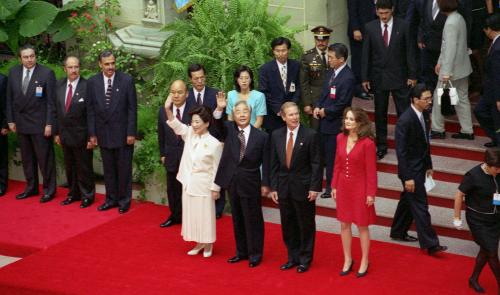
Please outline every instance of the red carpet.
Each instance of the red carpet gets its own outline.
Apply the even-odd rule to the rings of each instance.
[[[369,274],[365,277],[357,280],[353,274],[342,278],[338,274],[342,264],[341,243],[338,235],[318,232],[314,262],[309,272],[298,275],[294,270],[280,271],[278,266],[286,260],[286,252],[281,237],[280,225],[266,223],[266,235],[264,261],[258,268],[249,269],[247,263],[229,264],[225,261],[234,254],[231,217],[226,216],[217,222],[217,240],[212,258],[204,258],[200,255],[192,257],[185,254],[194,244],[184,242],[180,235],[180,225],[163,230],[157,225],[165,218],[165,207],[147,203],[122,216],[0,269],[0,294],[274,294],[455,294],[474,294],[467,286],[467,279],[473,264],[472,258],[449,254],[444,254],[438,258],[433,258],[414,248],[373,241]],[[480,281],[490,294],[496,293],[496,286],[490,271],[486,268]],[[355,239],[354,246],[355,267],[359,266],[359,241]]]
[[[99,212],[95,209],[104,201],[103,195],[97,194],[95,203],[84,209],[79,208],[79,202],[66,206],[61,206],[60,202],[66,198],[67,190],[59,187],[55,198],[51,201],[43,204],[39,203],[40,195],[21,200],[16,200],[14,195],[23,192],[25,183],[10,180],[8,194],[0,198],[0,255],[23,257],[58,243],[120,216],[116,209],[105,212]],[[132,209],[137,206],[133,205]]]

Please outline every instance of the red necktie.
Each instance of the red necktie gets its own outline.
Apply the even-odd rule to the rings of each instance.
[[[287,168],[290,168],[292,155],[293,149],[293,132],[290,132],[290,134],[286,149],[286,162]]]
[[[177,108],[176,111],[176,117],[179,121],[183,121],[181,119],[181,116],[179,108]]]
[[[65,111],[68,112],[71,104],[72,98],[72,86],[71,82],[68,86],[68,91],[66,99],[65,107]]]
[[[386,47],[390,46],[389,45],[389,37],[388,30],[388,26],[385,22],[384,27],[383,38],[385,46]]]

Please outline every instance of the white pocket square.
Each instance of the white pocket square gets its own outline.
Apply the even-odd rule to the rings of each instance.
[[[81,98],[77,101],[79,102],[83,102],[84,100],[84,98]]]

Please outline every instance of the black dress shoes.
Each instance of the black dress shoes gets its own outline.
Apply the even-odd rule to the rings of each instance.
[[[472,278],[469,278],[469,287],[472,288],[475,292],[480,293],[485,293],[485,289],[480,286],[477,280],[473,280]]]
[[[455,139],[461,139],[474,140],[475,137],[473,133],[471,134],[464,133],[458,132],[459,133],[452,134],[452,136],[451,137]]]
[[[94,201],[88,198],[86,198],[84,199],[83,200],[80,205],[80,208],[83,208],[81,209],[89,207],[93,202]]]
[[[29,197],[38,195],[38,192],[34,192],[28,193],[24,192],[22,193],[21,193],[17,195],[16,194],[16,199],[25,199]]]
[[[5,195],[7,191],[5,188],[1,188],[3,189],[0,189],[0,197]]]
[[[369,94],[363,91],[363,92],[360,93],[356,96],[359,98],[365,100],[371,100],[372,98],[373,97]]]
[[[112,208],[118,207],[118,205],[110,203],[105,203],[101,205],[96,209],[99,211],[104,211],[108,210]]]
[[[176,224],[178,223],[174,221],[174,220],[170,218],[168,219],[164,222],[160,224],[160,227],[164,228],[165,227],[169,227],[175,224]]]
[[[331,198],[331,192],[329,192],[325,191],[325,192],[321,194],[321,198],[326,198],[324,199],[328,198]]]
[[[236,263],[240,261],[248,259],[248,257],[239,256],[235,256],[227,260],[228,263]]]
[[[446,135],[446,133],[445,132],[441,132],[433,131],[431,129],[430,138],[433,139],[445,139]]]
[[[363,272],[362,273],[358,272],[356,274],[356,278],[360,278],[366,276],[368,272],[368,269],[369,265],[368,263],[366,270]]]
[[[387,151],[377,151],[377,159],[380,160],[384,158],[387,153]]]
[[[51,201],[54,197],[54,195],[43,195],[40,200],[40,203],[45,203]]]
[[[118,214],[123,214],[129,211],[130,207],[130,205],[126,205],[128,206],[120,206],[118,212],[120,213]]]
[[[288,262],[280,266],[280,270],[287,270],[292,268],[293,267],[297,265],[296,263],[292,262]]]
[[[484,146],[488,148],[495,147],[497,146],[497,143],[492,141],[492,142],[485,143]]]
[[[80,198],[68,197],[60,203],[62,204],[60,205],[68,205],[74,202],[79,201],[80,201]]]
[[[298,266],[296,270],[298,274],[299,273],[303,273],[307,271],[308,271],[308,267],[306,266],[301,264],[301,265]]]
[[[354,264],[354,260],[352,260],[350,265],[348,269],[345,271],[342,270],[340,273],[340,276],[345,276],[349,274],[352,270]]]
[[[447,250],[447,248],[448,247],[439,245],[427,249],[429,255],[432,256],[440,252],[443,252]]]
[[[249,267],[252,268],[257,267],[261,262],[261,260],[257,260],[253,261],[250,261],[249,263]]]
[[[407,235],[403,237],[392,237],[391,235],[391,239],[398,241],[405,242],[414,242],[418,241],[418,238],[408,235]]]

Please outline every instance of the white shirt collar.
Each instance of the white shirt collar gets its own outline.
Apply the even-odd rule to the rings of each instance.
[[[390,34],[392,30],[393,20],[394,22],[394,17],[391,17],[391,18],[387,23],[389,35]],[[381,21],[380,20],[380,25],[382,30],[382,34],[383,33],[385,26],[384,28],[385,23]]]
[[[78,84],[80,77],[81,76],[77,77],[78,78],[71,82],[70,82],[68,78],[67,83],[67,89],[71,83],[73,91],[75,90]]]
[[[416,108],[415,108],[413,104],[411,104],[411,106],[414,111],[417,115],[417,116],[419,119],[420,121],[421,117],[422,119],[423,113]]]
[[[195,100],[197,99],[198,93],[200,93],[202,101],[202,103],[204,99],[204,95],[206,88],[206,87],[205,85],[201,91],[199,91],[195,88],[194,87],[192,88],[193,90]]]
[[[493,39],[492,44],[494,44],[496,40],[500,37],[500,34],[499,34]]]
[[[177,113],[177,109],[179,109],[180,115],[182,120],[182,118],[184,113],[184,109],[185,109],[186,104],[184,101],[184,104],[182,106],[178,107],[177,108],[174,104],[173,107],[173,114],[175,117]]]
[[[113,85],[115,76],[116,76],[116,73],[113,74],[112,77],[108,78],[108,77],[103,74],[105,73],[101,74],[103,75],[103,79],[105,87],[105,91],[106,91],[108,83],[108,79],[111,79],[111,85]]]
[[[339,73],[345,68],[346,64],[345,62],[342,66],[337,69],[334,70],[335,74],[335,77],[338,77]]]
[[[245,141],[246,145],[248,143],[249,135],[251,131],[251,126],[249,123],[249,125],[242,129],[241,130],[239,126],[238,128],[238,132],[239,131],[243,130],[244,132]]]
[[[282,67],[286,67],[287,66],[287,62],[283,63],[285,64],[280,63],[276,58],[276,62],[277,64],[279,69],[280,69],[281,71]]]
[[[30,80],[36,67],[36,64],[35,66],[29,69],[29,70]],[[23,66],[23,71],[22,78],[23,80],[26,75],[26,71],[28,71],[28,69],[27,68]]]

